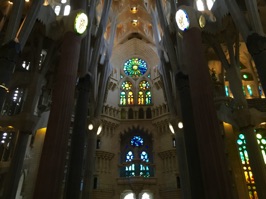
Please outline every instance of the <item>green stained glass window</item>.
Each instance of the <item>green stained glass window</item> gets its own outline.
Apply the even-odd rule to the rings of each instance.
[[[123,91],[121,91],[120,96],[120,105],[126,105],[126,93]]]
[[[145,103],[146,105],[151,104],[151,92],[150,91],[146,91],[145,96]]]
[[[145,74],[147,70],[147,65],[145,61],[139,58],[132,58],[128,60],[124,63],[124,70],[125,74],[131,77],[136,78],[137,78]]]

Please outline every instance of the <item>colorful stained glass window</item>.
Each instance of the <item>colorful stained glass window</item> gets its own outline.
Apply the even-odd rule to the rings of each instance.
[[[151,91],[148,89],[150,89],[150,85],[148,81],[143,80],[143,82],[142,80],[139,84],[138,100],[138,102],[139,105],[144,105],[144,104],[146,105],[151,104]]]
[[[124,63],[124,70],[125,74],[131,77],[136,78],[137,78],[145,74],[147,70],[147,65],[145,61],[139,58],[132,58],[128,60]]]
[[[132,88],[132,83],[128,81],[126,81],[122,83],[122,89],[125,90],[131,90]]]
[[[142,90],[146,90],[150,88],[150,86],[149,82],[148,82],[144,80],[139,83],[139,88]]]
[[[120,105],[133,105],[134,103],[134,97],[132,89],[132,83],[129,81],[124,81],[121,86],[120,99]]]
[[[244,174],[248,188],[249,195],[250,199],[258,199],[257,191],[256,190],[255,181],[253,175],[252,170],[249,163],[249,157],[248,152],[246,148],[246,143],[245,136],[242,134],[240,134],[238,139],[237,142],[239,148],[239,152],[241,161],[243,168]]]

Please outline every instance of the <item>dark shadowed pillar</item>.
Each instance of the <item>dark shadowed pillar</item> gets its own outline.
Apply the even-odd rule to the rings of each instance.
[[[198,142],[199,151],[205,194],[205,199],[230,199],[234,198],[232,192],[232,184],[230,180],[227,162],[224,149],[223,142],[214,104],[212,92],[212,86],[209,71],[203,48],[201,36],[201,32],[199,28],[192,28],[183,33],[183,54],[186,55],[185,60],[187,64],[188,70],[189,83],[191,92],[191,100],[193,108],[194,119]]]
[[[198,198],[205,198],[204,193],[204,186],[202,177],[200,160],[198,148],[198,137],[196,132],[194,119],[193,114],[193,110],[190,91],[189,80],[188,76],[180,72],[176,76],[175,80],[178,88],[178,92],[180,97],[181,110],[182,114],[183,129],[183,133],[185,146],[185,150],[187,162],[189,184],[183,184],[184,179],[181,178],[181,183],[182,187],[189,186],[190,193],[186,192],[183,193],[185,198],[197,199]]]
[[[66,32],[63,38],[61,49],[61,58],[57,69],[56,80],[52,95],[52,103],[50,115],[48,122],[46,136],[44,142],[42,154],[40,161],[40,165],[37,177],[36,185],[34,194],[34,198],[39,199],[59,199],[62,188],[64,173],[65,169],[66,151],[68,143],[69,131],[74,104],[74,95],[77,78],[77,74],[79,55],[80,49],[81,37],[73,32]]]
[[[80,198],[81,192],[81,183],[83,176],[84,162],[84,158],[85,142],[88,123],[87,125],[88,107],[89,98],[90,80],[89,75],[84,76],[86,77],[80,78],[78,86],[79,91],[78,96],[76,103],[76,107],[74,124],[71,139],[71,147],[70,154],[69,169],[67,181],[66,195],[65,198],[68,199]]]

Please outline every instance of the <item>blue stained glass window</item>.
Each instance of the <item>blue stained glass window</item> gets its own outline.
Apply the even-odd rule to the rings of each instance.
[[[254,96],[253,95],[252,87],[249,85],[247,85],[247,89],[250,96]]]
[[[141,160],[145,162],[149,162],[149,160],[148,155],[146,151],[142,151],[140,156]]]
[[[225,93],[228,98],[229,96],[229,90],[228,86],[225,86]]]
[[[134,156],[132,151],[128,151],[128,153],[126,155],[126,162],[129,162],[133,160]]]
[[[125,74],[131,77],[136,78],[137,78],[145,74],[147,70],[147,63],[143,60],[139,58],[132,58],[128,60],[124,63],[124,70]]]
[[[131,145],[139,147],[138,146],[144,145],[143,144],[143,139],[139,136],[134,136],[131,140]]]

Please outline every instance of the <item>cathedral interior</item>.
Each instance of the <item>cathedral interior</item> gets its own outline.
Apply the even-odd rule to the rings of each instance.
[[[0,199],[266,199],[266,36],[266,0],[77,0],[0,0]]]

